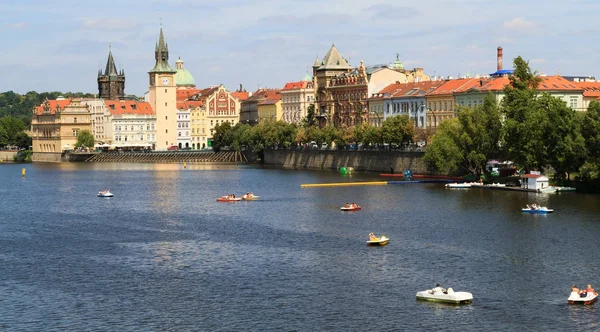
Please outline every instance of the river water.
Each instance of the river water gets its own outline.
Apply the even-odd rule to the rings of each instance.
[[[600,330],[599,306],[569,306],[566,301],[573,283],[583,288],[589,282],[600,289],[599,247],[600,225],[600,196],[575,193],[537,194],[476,189],[445,189],[442,184],[408,184],[300,189],[302,183],[379,180],[375,175],[342,176],[335,172],[294,171],[232,166],[129,164],[66,164],[0,165],[0,330],[17,331],[59,330],[64,331],[247,331],[270,330],[284,331],[449,330],[508,331],[519,330]],[[472,305],[456,306],[418,302],[414,294],[438,284],[475,295]],[[215,198],[228,193],[242,194],[250,190],[261,197],[258,202],[218,203]],[[535,202],[556,209],[554,215],[522,215],[520,207]],[[366,247],[367,233],[385,234],[392,240],[386,247]],[[345,202],[358,202],[364,210],[352,213],[338,211]],[[116,196],[109,199],[95,197],[99,190],[109,188]],[[27,168],[26,178],[21,178],[22,167]]]

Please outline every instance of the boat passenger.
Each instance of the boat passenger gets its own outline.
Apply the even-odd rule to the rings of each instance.
[[[437,283],[435,288],[432,290],[434,294],[438,292],[446,293],[446,290],[445,289],[441,287],[439,283]]]
[[[370,234],[369,232],[369,240],[371,241],[375,241],[379,239],[374,235],[375,234],[371,232]]]
[[[591,284],[588,284],[587,287],[586,292],[589,293],[595,294],[595,290],[592,288]]]
[[[351,206],[352,207],[354,208],[358,206],[354,203],[352,203]]]
[[[576,292],[575,293],[579,294],[580,291],[575,284],[574,286],[573,284],[572,288],[572,292]]]
[[[537,210],[538,208],[539,207],[535,204],[532,204],[531,207],[532,210]]]
[[[349,203],[346,203],[345,206],[347,208],[351,207],[350,206]],[[372,234],[372,233],[371,232],[371,234]]]

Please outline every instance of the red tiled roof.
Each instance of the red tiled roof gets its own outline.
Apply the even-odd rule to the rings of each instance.
[[[600,96],[600,82],[578,82],[576,83],[580,88],[584,89],[583,96],[586,97],[595,97],[599,98]]]
[[[57,108],[61,110],[64,110],[66,106],[70,104],[71,100],[67,99],[63,100],[48,100],[47,102],[50,108],[50,114],[55,114]],[[45,106],[45,102],[36,107],[36,114],[40,116],[43,112]]]
[[[578,83],[567,80],[561,76],[556,75],[554,76],[544,76],[538,86],[538,91],[582,91],[585,90],[576,84]],[[481,91],[500,91],[511,82],[508,77],[504,76],[504,77],[489,79],[476,79],[457,90],[454,92],[464,92],[470,89],[475,89]]]
[[[197,89],[183,88],[178,88],[176,91],[176,100],[178,101],[182,101],[186,100],[191,96],[199,92],[201,90]]]
[[[182,109],[187,110],[193,108],[199,107],[204,105],[204,100],[189,100],[185,101],[178,101],[176,105],[177,109]]]
[[[434,90],[428,93],[428,96],[434,96],[438,95],[451,94],[455,91],[460,89],[464,86],[472,84],[472,82],[478,82],[480,79],[472,78],[467,78],[465,79],[456,79],[445,81],[445,83],[441,85]]]
[[[281,100],[281,90],[277,89],[259,89],[251,96],[246,100],[252,100],[261,101],[267,99]]]
[[[281,98],[277,99],[269,99],[259,102],[258,105],[274,105],[281,101]]]
[[[239,100],[240,102],[249,98],[249,93],[245,91],[235,91],[237,92],[232,92],[231,95]]]
[[[150,115],[155,113],[152,108],[148,102],[139,102],[131,100],[104,100],[105,103],[111,115],[133,114],[142,115]]]
[[[415,82],[402,84],[398,84],[393,92],[390,92],[391,97],[409,97],[427,94],[443,84],[446,81],[427,81],[425,82]]]
[[[290,82],[286,83],[283,89],[284,90],[288,90],[303,89],[307,88],[309,82],[305,81],[301,81],[297,82]]]

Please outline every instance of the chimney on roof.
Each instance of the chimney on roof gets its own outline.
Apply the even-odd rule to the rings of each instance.
[[[501,46],[500,45],[497,49],[497,71],[499,71],[503,69],[503,50]]]

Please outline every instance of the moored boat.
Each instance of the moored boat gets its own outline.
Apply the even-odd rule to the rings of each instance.
[[[219,202],[235,202],[240,201],[243,199],[239,197],[235,197],[230,195],[231,196],[223,196],[219,198],[216,199],[218,203]]]
[[[452,288],[449,287],[447,291],[437,290],[430,289],[416,293],[417,300],[429,301],[436,302],[456,304],[465,304],[472,303],[473,295],[469,292],[454,292]]]
[[[389,238],[384,235],[382,235],[379,237],[374,236],[373,232],[372,234],[371,232],[369,235],[369,240],[367,241],[367,245],[370,246],[380,246],[387,245],[389,242]]]
[[[97,195],[99,197],[112,197],[114,196],[113,193],[112,193],[108,190],[101,190],[103,191],[99,191]]]
[[[568,299],[568,304],[581,304],[588,305],[592,304],[596,302],[598,298],[598,293],[596,292],[585,292],[580,294],[580,293],[572,291]]]
[[[469,183],[463,182],[465,183],[448,183],[444,186],[446,187],[449,188],[456,188],[454,189],[461,188],[469,188],[471,187],[473,183]]]

